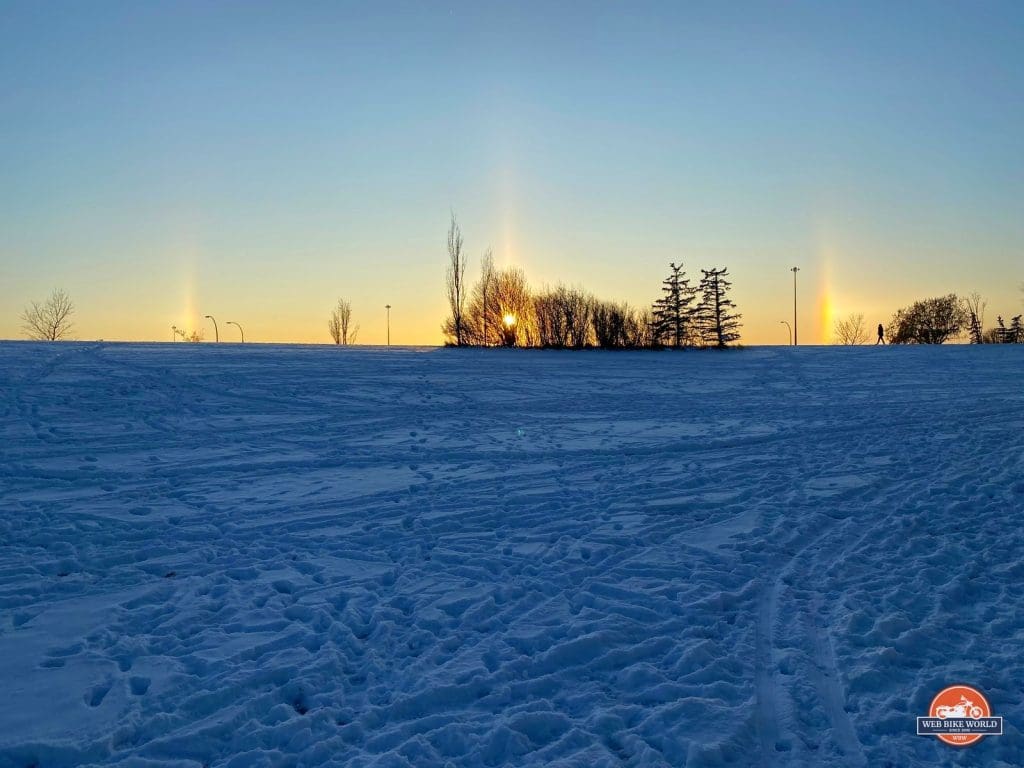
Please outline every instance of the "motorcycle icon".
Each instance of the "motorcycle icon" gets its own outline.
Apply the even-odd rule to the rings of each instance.
[[[961,696],[960,701],[956,706],[947,706],[943,705],[936,708],[936,716],[942,719],[951,718],[963,718],[980,719],[984,714],[982,708],[976,705],[964,696]]]

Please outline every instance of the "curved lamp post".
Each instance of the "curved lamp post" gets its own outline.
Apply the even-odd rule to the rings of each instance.
[[[204,318],[209,319],[213,322],[215,329],[215,341],[219,343],[219,333],[216,321],[214,317],[210,315],[206,315]]]
[[[244,331],[242,327],[239,323],[232,321],[226,321],[226,325],[234,325],[238,327],[241,335],[241,343],[245,343],[244,335]]]
[[[786,325],[789,332],[789,344],[792,345],[793,343],[793,331],[792,327],[788,321],[780,321],[780,323]]]

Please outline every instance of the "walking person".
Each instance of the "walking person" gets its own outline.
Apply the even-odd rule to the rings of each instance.
[[[881,344],[885,345],[886,343],[884,339],[884,327],[880,322],[877,327],[877,337],[876,345]]]

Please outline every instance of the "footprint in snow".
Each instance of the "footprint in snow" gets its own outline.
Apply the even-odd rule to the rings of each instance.
[[[111,687],[111,683],[108,681],[97,685],[87,691],[84,697],[86,703],[91,707],[97,707],[101,704]]]

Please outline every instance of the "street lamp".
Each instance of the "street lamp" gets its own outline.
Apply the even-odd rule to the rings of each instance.
[[[239,329],[241,336],[241,343],[244,343],[244,331],[242,327],[239,323],[232,321],[227,321],[225,325],[236,325]]]
[[[797,305],[797,273],[800,269],[795,266],[790,269],[794,274],[793,291],[793,340],[792,342],[794,346],[798,344]]]
[[[386,310],[386,338],[387,346],[390,346],[390,311],[392,305],[388,304],[385,306]]]
[[[793,330],[789,322],[785,321],[780,321],[780,323],[786,325],[789,332],[789,344],[792,345],[793,343]]]
[[[215,341],[219,343],[219,333],[216,321],[214,317],[210,315],[206,315],[204,318],[209,319],[213,322],[215,329]]]

